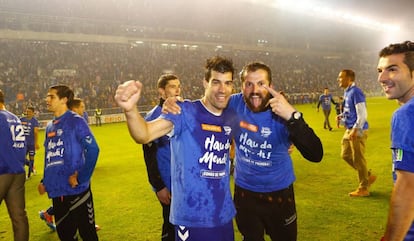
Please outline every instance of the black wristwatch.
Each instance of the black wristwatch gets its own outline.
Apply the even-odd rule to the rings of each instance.
[[[288,123],[292,123],[302,118],[302,113],[297,111],[294,111],[291,116],[291,117],[288,121]]]

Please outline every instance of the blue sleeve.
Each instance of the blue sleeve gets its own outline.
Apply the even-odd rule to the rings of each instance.
[[[366,102],[365,96],[363,92],[361,91],[363,90],[357,89],[356,89],[353,101],[354,106],[355,105],[362,102]]]
[[[82,138],[81,143],[82,147],[84,151],[85,159],[85,164],[81,170],[79,170],[78,175],[78,181],[79,183],[83,183],[89,181],[96,165],[97,160],[99,153],[99,148],[94,137],[91,135],[89,135],[84,138]]]
[[[406,151],[401,149],[393,149],[393,156],[394,166],[395,170],[400,170],[414,173],[414,153],[410,151]]]
[[[317,108],[319,108],[322,102],[322,96],[320,96],[318,101]]]

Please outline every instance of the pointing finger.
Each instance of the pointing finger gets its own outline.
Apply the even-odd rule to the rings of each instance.
[[[279,94],[277,91],[270,87],[265,85],[261,86],[264,88],[274,97],[280,96],[280,92]]]

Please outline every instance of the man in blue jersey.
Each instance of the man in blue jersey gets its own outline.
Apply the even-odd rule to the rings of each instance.
[[[78,98],[74,98],[74,99],[71,103],[71,107],[70,105],[69,109],[75,112],[81,116],[83,117],[87,124],[89,122],[89,118],[87,112],[85,110],[86,107],[84,101],[82,99]]]
[[[295,241],[297,236],[297,219],[293,185],[295,178],[292,161],[289,152],[292,142],[305,158],[313,162],[320,162],[323,155],[323,148],[320,140],[304,120],[301,113],[295,110],[281,94],[272,89],[272,78],[271,69],[264,63],[256,62],[245,65],[240,74],[242,92],[231,96],[227,109],[237,113],[237,126],[234,131],[236,147],[236,162],[234,174],[235,183],[234,200],[237,212],[236,219],[239,230],[243,236],[243,240],[248,241],[264,240],[264,235],[268,234],[272,240]]]
[[[28,156],[28,159],[26,158],[29,167],[28,169],[27,178],[30,178],[31,174],[34,173],[34,166],[35,152],[39,149],[38,138],[38,130],[39,124],[38,120],[34,117],[34,107],[27,107],[25,113],[26,113],[25,117],[21,117],[21,121],[25,131],[26,147],[26,156]]]
[[[53,206],[50,206],[46,211],[44,210],[39,211],[39,215],[40,219],[44,220],[46,224],[52,231],[56,231],[56,226],[54,220],[54,211]],[[84,118],[85,120],[87,123],[88,121],[87,117],[86,120],[84,114],[86,113],[85,108],[85,104],[83,100],[75,97],[70,103],[69,109],[73,111]],[[98,232],[101,229],[99,225],[95,224],[95,227]]]
[[[0,204],[4,200],[6,204],[12,224],[15,241],[29,241],[29,227],[27,215],[25,208],[25,171],[24,167],[26,150],[25,145],[25,138],[24,129],[19,118],[12,113],[6,110],[5,105],[5,98],[3,93],[0,89],[0,173]]]
[[[171,176],[172,194],[170,220],[175,226],[176,232],[176,240],[197,241],[213,240],[218,241],[234,241],[234,233],[232,220],[235,214],[235,210],[231,195],[229,183],[229,173],[230,167],[229,156],[230,141],[232,129],[230,124],[232,117],[231,113],[226,114],[223,110],[227,104],[233,89],[233,78],[234,68],[231,60],[220,57],[213,57],[206,61],[203,85],[206,91],[201,99],[194,101],[186,101],[180,104],[182,111],[180,115],[164,114],[155,120],[147,123],[141,116],[136,105],[142,93],[142,84],[138,81],[129,81],[118,86],[115,97],[117,104],[124,110],[130,134],[137,143],[147,143],[167,134],[171,137]]]
[[[376,180],[376,176],[372,175],[371,174],[367,167],[367,162],[365,158],[365,144],[367,139],[368,127],[366,102],[364,93],[355,83],[355,74],[353,70],[345,69],[340,71],[337,81],[340,87],[344,89],[344,101],[343,112],[341,116],[346,130],[342,138],[341,147],[341,157],[353,168],[358,172],[359,184],[358,188],[354,191],[349,193],[349,196],[354,197],[365,197],[370,195],[369,188],[372,183]]]
[[[324,129],[329,129],[329,131],[332,131],[332,128],[330,124],[329,118],[331,110],[331,103],[335,105],[336,105],[336,103],[333,99],[332,95],[329,92],[329,90],[326,86],[324,89],[324,94],[320,95],[319,100],[317,106],[317,110],[319,113],[319,109],[321,105],[324,115]]]
[[[413,117],[414,111],[414,41],[407,41],[402,43],[392,44],[382,49],[379,54],[379,59],[377,67],[378,71],[378,81],[381,85],[385,94],[388,99],[397,100],[402,106],[394,112],[391,124],[391,144],[393,168],[394,185],[390,200],[390,207],[387,224],[383,241],[414,241],[414,156],[414,121]]]
[[[164,136],[148,144],[143,144],[144,157],[149,181],[153,188],[162,207],[163,221],[161,239],[163,241],[174,241],[175,239],[174,225],[169,222],[171,195],[171,160],[170,141],[168,136]],[[180,85],[180,81],[176,75],[172,74],[162,74],[158,80],[157,85],[160,98],[159,104],[146,114],[145,121],[152,121],[161,115],[162,106],[165,100],[169,97],[173,97],[180,96],[181,90]]]
[[[239,230],[243,236],[243,240],[247,241],[264,240],[264,235],[268,234],[273,241],[279,240],[290,241],[296,240],[297,233],[296,208],[294,198],[293,183],[295,179],[292,162],[290,155],[292,142],[305,158],[313,162],[320,162],[323,155],[323,148],[320,140],[304,120],[301,113],[288,103],[282,92],[279,93],[272,89],[272,77],[270,68],[265,64],[258,62],[254,62],[245,66],[241,73],[242,93],[232,95],[226,110],[236,116],[232,120],[236,153],[234,202],[237,210],[236,219]],[[168,103],[163,109],[175,114],[179,107]]]
[[[47,109],[54,114],[54,119],[48,123],[45,132],[46,135],[44,144],[45,150],[44,176],[42,181],[39,185],[39,193],[47,192],[50,199],[52,198],[57,232],[59,237],[62,241],[73,241],[78,240],[77,231],[83,240],[94,241],[98,239],[95,227],[95,219],[92,193],[90,187],[90,179],[96,164],[99,152],[99,148],[89,127],[82,117],[75,113],[69,110],[70,102],[73,101],[74,95],[73,90],[64,85],[57,85],[49,88],[46,99]]]

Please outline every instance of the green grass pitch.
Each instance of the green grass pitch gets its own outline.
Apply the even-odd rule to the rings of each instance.
[[[295,106],[298,110],[304,113],[304,118],[321,139],[324,146],[324,157],[321,163],[311,163],[303,159],[297,150],[292,154],[297,178],[295,188],[298,217],[298,241],[343,241],[347,240],[362,241],[379,240],[384,231],[388,209],[389,196],[392,187],[390,143],[389,130],[391,114],[398,106],[397,102],[387,100],[383,97],[368,98],[368,118],[370,126],[366,149],[366,155],[368,166],[378,178],[371,188],[371,196],[367,198],[350,198],[347,193],[357,188],[357,174],[340,157],[340,141],[344,131],[335,127],[332,132],[323,129],[323,112],[317,113],[315,105],[308,104]],[[100,156],[92,180],[92,184],[95,206],[96,222],[103,228],[98,233],[101,241],[121,241],[125,240],[150,241],[160,240],[161,221],[161,208],[148,183],[141,147],[130,138],[125,123],[103,125],[99,127],[91,126],[100,147]],[[26,182],[26,206],[29,219],[31,241],[53,241],[58,240],[56,233],[50,231],[43,221],[39,219],[38,211],[49,207],[51,202],[46,195],[40,196],[37,192],[37,186],[42,177],[44,150],[43,147],[37,152],[35,166],[38,174]],[[12,239],[12,230],[5,204],[0,205],[0,240],[8,241]],[[331,115],[331,124],[335,126],[335,111]],[[237,241],[242,239],[235,226]],[[44,134],[42,130],[40,143],[43,143]]]

